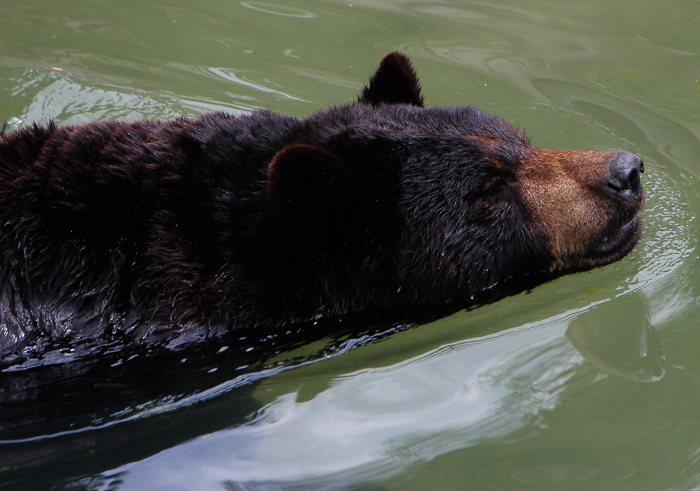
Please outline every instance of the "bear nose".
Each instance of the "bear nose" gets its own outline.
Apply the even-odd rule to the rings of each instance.
[[[608,168],[609,174],[607,186],[608,190],[614,195],[626,201],[632,202],[641,200],[642,195],[642,188],[640,174],[644,172],[644,165],[642,159],[637,155],[624,151],[620,151],[608,161]]]

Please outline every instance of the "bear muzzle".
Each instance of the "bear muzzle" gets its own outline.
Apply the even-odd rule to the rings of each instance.
[[[520,192],[527,209],[540,229],[552,258],[550,270],[563,272],[589,269],[611,263],[623,257],[633,249],[641,236],[642,222],[637,215],[642,208],[645,200],[641,178],[645,168],[641,157],[625,151],[607,152],[564,150],[550,150],[530,148],[522,159],[518,180]]]

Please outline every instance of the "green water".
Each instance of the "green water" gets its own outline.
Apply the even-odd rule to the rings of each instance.
[[[31,438],[0,440],[0,489],[133,490],[691,490],[700,488],[700,266],[696,249],[700,183],[700,3],[688,1],[588,1],[498,0],[493,2],[353,0],[273,2],[210,0],[190,2],[4,0],[0,5],[0,119],[14,126],[53,119],[65,124],[110,118],[166,118],[215,110],[246,112],[261,107],[300,116],[353,99],[383,54],[398,49],[413,57],[428,106],[474,104],[522,127],[538,147],[633,151],[645,159],[646,233],[640,245],[623,261],[599,270],[565,277],[494,304],[335,349],[334,356],[284,372],[266,371],[253,383],[232,372],[205,391],[160,398],[87,425],[75,422],[56,432],[38,423]],[[317,348],[310,346],[279,355],[282,361]]]

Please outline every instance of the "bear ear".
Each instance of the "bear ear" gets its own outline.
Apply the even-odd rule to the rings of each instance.
[[[409,58],[400,52],[393,52],[388,54],[381,60],[379,68],[371,78],[369,84],[364,87],[359,98],[359,102],[376,106],[383,104],[411,104],[419,107],[423,107],[423,98],[418,78]]]
[[[349,187],[349,173],[343,161],[331,152],[315,146],[300,144],[295,144],[287,147],[276,154],[268,169],[267,189],[271,212],[286,227],[292,227],[303,233],[317,232],[321,233],[339,223],[346,206]]]

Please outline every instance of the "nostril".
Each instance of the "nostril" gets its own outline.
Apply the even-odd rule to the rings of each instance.
[[[635,189],[639,188],[641,184],[639,171],[636,169],[628,169],[623,173],[619,172],[615,175],[611,175],[607,185],[610,188],[616,190]]]
[[[630,189],[638,189],[641,185],[640,177],[640,173],[641,171],[636,169],[632,169],[629,174],[628,178],[628,182],[630,187]]]
[[[637,155],[627,152],[618,152],[608,163],[608,168],[609,174],[607,186],[610,191],[622,198],[628,201],[632,201],[640,199],[642,186],[641,185],[640,173],[644,172],[644,165],[642,159]]]

